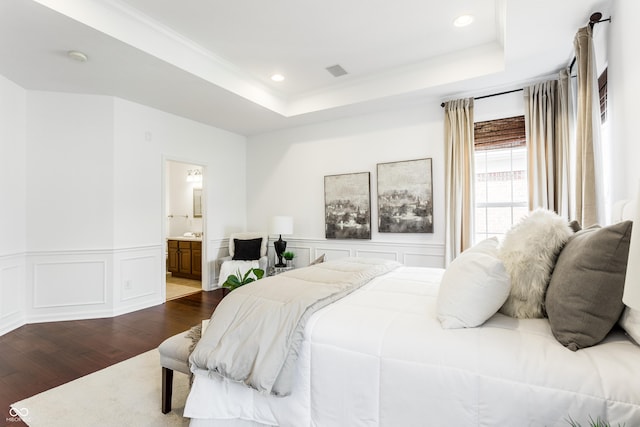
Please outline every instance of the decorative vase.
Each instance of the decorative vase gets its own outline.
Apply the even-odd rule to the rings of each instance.
[[[293,260],[286,260],[286,266],[289,267],[293,267]]]

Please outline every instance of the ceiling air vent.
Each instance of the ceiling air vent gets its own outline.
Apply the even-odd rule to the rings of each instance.
[[[341,66],[337,64],[326,68],[326,70],[330,73],[335,77],[339,77],[348,74],[346,70]]]

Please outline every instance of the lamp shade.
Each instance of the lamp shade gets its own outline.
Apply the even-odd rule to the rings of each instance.
[[[640,192],[639,190],[635,203],[633,215],[633,224],[630,243],[625,280],[625,284],[623,298],[623,302],[628,306],[636,310],[640,310],[640,208],[639,204]]]
[[[271,232],[274,234],[285,235],[289,235],[293,234],[293,218],[290,216],[273,216],[271,224]]]

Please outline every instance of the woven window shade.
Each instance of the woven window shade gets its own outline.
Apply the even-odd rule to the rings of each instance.
[[[474,144],[475,150],[484,150],[519,147],[526,145],[526,138],[524,116],[513,117],[474,123]]]

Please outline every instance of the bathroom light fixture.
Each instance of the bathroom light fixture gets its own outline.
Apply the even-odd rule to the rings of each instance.
[[[284,80],[286,78],[281,74],[273,74],[271,77],[272,80],[276,82],[280,82]]]
[[[202,171],[198,169],[192,169],[187,171],[187,182],[202,182]]]
[[[464,27],[469,25],[474,21],[474,17],[471,15],[462,15],[458,17],[453,21],[454,26],[459,27]]]
[[[68,57],[75,60],[79,62],[87,62],[88,58],[88,56],[84,53],[79,51],[73,50],[67,52]]]

